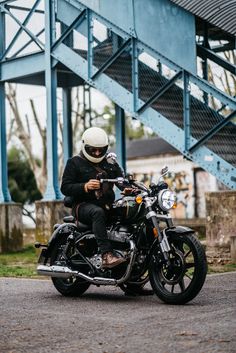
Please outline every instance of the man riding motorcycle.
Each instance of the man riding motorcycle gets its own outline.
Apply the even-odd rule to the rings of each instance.
[[[112,184],[103,185],[102,189],[99,181],[99,177],[112,179],[123,176],[123,171],[114,159],[107,157],[107,152],[109,144],[107,134],[103,129],[96,127],[86,129],[82,136],[82,144],[80,154],[73,157],[68,160],[62,178],[61,190],[64,195],[72,197],[73,201],[72,210],[73,214],[80,222],[91,225],[97,241],[98,246],[102,255],[102,268],[112,268],[120,264],[126,260],[122,257],[119,257],[113,253],[111,243],[107,236],[106,225],[106,221],[113,203],[115,199],[115,195]],[[129,286],[126,292],[127,295],[152,294],[152,291],[145,290],[140,286]]]

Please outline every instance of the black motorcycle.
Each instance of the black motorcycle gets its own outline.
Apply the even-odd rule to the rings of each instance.
[[[145,184],[135,181],[130,176],[128,180],[123,178],[111,179],[100,179],[101,184],[112,182],[117,185],[128,184],[132,191],[131,195],[122,197],[114,202],[107,228],[108,236],[112,243],[114,251],[117,256],[124,257],[126,261],[111,269],[102,268],[102,258],[97,245],[96,239],[90,227],[75,220],[73,216],[64,217],[64,223],[55,225],[53,234],[47,245],[36,243],[37,248],[42,247],[37,270],[38,274],[51,277],[55,288],[62,294],[66,296],[80,296],[93,284],[97,286],[104,285],[111,285],[118,286],[125,292],[130,285],[143,285],[149,281],[155,294],[165,303],[174,304],[185,304],[194,298],[200,291],[205,281],[207,270],[207,262],[203,247],[190,228],[179,226],[174,226],[168,210],[176,206],[176,200],[175,193],[169,189],[163,178],[169,169],[165,168],[157,184],[152,184],[147,188]]]

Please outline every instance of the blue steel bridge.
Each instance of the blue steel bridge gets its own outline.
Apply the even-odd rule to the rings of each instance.
[[[47,160],[48,178],[44,200],[56,200],[61,198],[58,179],[57,118],[56,90],[58,86],[63,89],[63,139],[64,159],[70,158],[72,151],[71,114],[71,87],[87,84],[101,91],[115,103],[116,111],[116,126],[117,152],[121,163],[125,166],[125,111],[143,123],[181,152],[184,156],[215,176],[230,189],[236,189],[236,105],[235,92],[229,93],[209,82],[208,65],[210,61],[222,73],[226,73],[232,82],[236,83],[236,64],[228,61],[222,54],[227,51],[236,49],[236,2],[228,0],[132,0],[23,0],[2,0],[0,4],[0,147],[0,202],[10,202],[11,198],[8,190],[7,169],[6,136],[5,82],[9,82],[47,86]],[[12,23],[18,26],[11,40],[6,40],[9,28]],[[20,38],[23,32],[28,36],[24,43]]]

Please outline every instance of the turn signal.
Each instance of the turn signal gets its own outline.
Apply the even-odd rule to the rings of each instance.
[[[177,206],[177,202],[175,202],[172,207],[174,210]]]
[[[142,196],[140,195],[138,195],[135,200],[137,202],[135,203],[141,204],[143,200]]]
[[[153,233],[156,238],[158,235],[157,229],[155,228],[153,228]]]

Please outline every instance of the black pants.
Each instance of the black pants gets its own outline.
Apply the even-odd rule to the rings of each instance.
[[[90,225],[92,225],[92,229],[96,238],[100,251],[102,254],[107,252],[112,251],[111,241],[107,238],[106,224],[106,220],[107,216],[106,213],[103,208],[100,207],[94,204],[88,203],[82,203],[78,208],[78,213],[77,215],[80,222]]]

